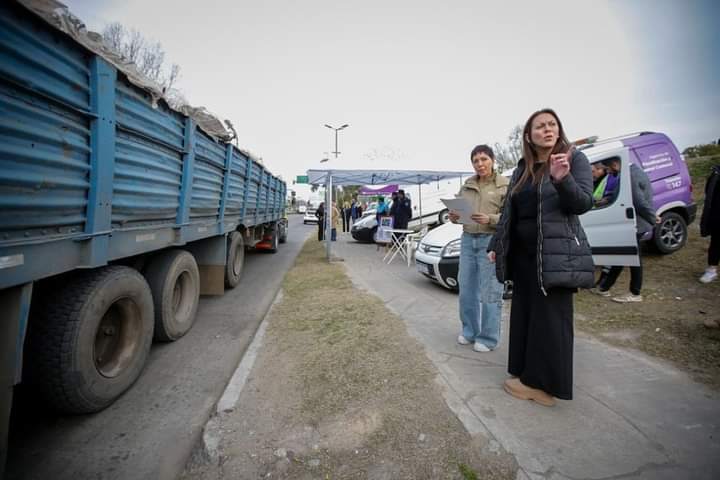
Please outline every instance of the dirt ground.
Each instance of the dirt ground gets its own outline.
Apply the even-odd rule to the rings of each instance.
[[[699,208],[696,221],[689,226],[688,243],[679,251],[670,255],[662,255],[646,252],[643,257],[643,302],[635,304],[618,304],[609,299],[582,292],[576,296],[576,328],[616,345],[638,349],[648,354],[668,360],[691,374],[696,380],[720,389],[720,330],[705,328],[704,321],[708,319],[720,320],[720,281],[702,285],[698,280],[707,264],[707,250],[710,238],[700,238],[699,227],[705,180],[712,164],[720,163],[720,157],[689,160],[690,171],[693,178],[694,196]],[[629,285],[629,271],[625,270],[611,291],[614,296],[627,293]]]
[[[469,435],[462,424],[446,405],[435,379],[437,373],[420,345],[408,335],[403,320],[389,312],[378,298],[355,289],[339,264],[324,262],[324,251],[318,242],[309,240],[284,282],[282,299],[271,312],[263,346],[235,411],[221,414],[218,421],[222,425],[219,466],[191,462],[183,479],[249,478],[328,479],[344,478],[401,479],[514,479],[517,465],[514,458],[485,438]]]

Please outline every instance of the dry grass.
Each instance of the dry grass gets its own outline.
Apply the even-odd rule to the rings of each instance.
[[[700,210],[696,222],[690,225],[688,242],[684,248],[671,255],[648,254],[643,257],[644,267],[643,302],[638,304],[620,304],[584,292],[576,297],[577,325],[580,329],[596,335],[613,344],[635,348],[652,355],[671,361],[677,366],[687,371],[697,380],[720,389],[720,330],[707,329],[702,323],[708,318],[720,320],[720,281],[705,285],[697,281],[706,265],[709,239],[699,237]],[[689,166],[694,180],[694,191],[696,200],[701,207],[704,180],[712,164],[719,162],[720,158],[706,158],[692,161]],[[629,275],[627,268],[612,290],[613,294],[626,293],[629,285]]]
[[[266,350],[273,358],[261,358],[263,371],[277,371],[274,396],[293,396],[297,409],[293,413],[294,430],[312,428],[327,446],[315,451],[297,451],[291,464],[282,474],[287,478],[303,478],[312,471],[311,460],[320,460],[324,474],[331,478],[470,478],[514,478],[517,466],[511,455],[488,452],[486,439],[471,437],[446,405],[435,381],[436,372],[420,346],[409,336],[401,319],[390,312],[378,298],[355,289],[339,264],[327,264],[321,244],[311,240],[306,243],[293,268],[285,277],[283,300],[273,309],[268,329]]]

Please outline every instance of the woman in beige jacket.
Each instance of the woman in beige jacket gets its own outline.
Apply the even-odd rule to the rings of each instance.
[[[476,175],[466,181],[458,195],[466,199],[473,206],[472,223],[463,225],[463,233],[461,239],[458,281],[459,285],[459,306],[462,331],[457,340],[463,346],[474,342],[474,350],[480,352],[488,352],[496,348],[500,339],[500,333],[503,285],[496,279],[495,266],[488,260],[486,250],[495,230],[507,189],[508,179],[498,174],[494,167],[494,152],[488,145],[478,145],[471,151],[471,162]],[[459,219],[458,213],[450,211],[449,215],[452,222],[457,223]]]

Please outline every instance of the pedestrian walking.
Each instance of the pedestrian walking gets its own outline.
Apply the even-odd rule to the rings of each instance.
[[[633,207],[636,213],[636,234],[638,242],[647,233],[653,230],[655,224],[662,220],[656,215],[653,203],[653,195],[652,186],[647,175],[641,167],[631,163],[629,168]],[[634,303],[643,301],[641,293],[643,272],[642,267],[642,260],[638,251],[640,262],[639,266],[630,266],[630,272],[631,276],[628,294],[612,298],[613,301],[620,303]],[[601,296],[610,297],[609,290],[616,282],[624,267],[620,266],[613,266],[608,269],[604,269],[596,287],[590,291]],[[619,159],[614,158],[604,162],[610,173],[620,177],[621,163]]]
[[[498,174],[494,167],[494,152],[488,145],[478,145],[472,151],[470,157],[472,166],[476,175],[466,180],[458,195],[466,199],[473,206],[472,223],[463,225],[461,244],[458,280],[459,284],[459,310],[462,330],[456,341],[462,345],[474,343],[473,349],[478,352],[488,352],[496,348],[500,340],[503,284],[497,281],[494,265],[487,256],[487,248],[493,235],[500,216],[500,211],[507,191],[508,179]],[[456,211],[449,211],[450,222],[457,223],[460,218]]]
[[[592,208],[592,177],[589,163],[583,152],[572,149],[557,114],[552,109],[543,109],[532,114],[525,124],[523,132],[523,156],[512,176],[496,232],[488,248],[488,258],[496,263],[496,273],[498,281],[512,280],[514,289],[510,317],[508,373],[514,377],[504,382],[505,391],[518,398],[533,400],[545,406],[553,406],[556,398],[572,400],[573,366],[573,294],[580,288],[591,288],[594,282],[594,268],[590,248],[578,216]]]
[[[705,197],[700,226],[702,237],[710,236],[710,243],[708,249],[708,255],[707,259],[708,265],[705,271],[699,280],[703,283],[710,283],[718,278],[718,264],[720,260],[720,165],[714,165],[705,185]]]

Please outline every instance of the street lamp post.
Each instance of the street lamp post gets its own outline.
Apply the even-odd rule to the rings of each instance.
[[[331,259],[331,250],[332,216],[333,209],[332,204],[332,191],[333,187],[332,182],[332,170],[327,171],[326,189],[325,228],[326,254],[329,262]],[[350,124],[345,124],[337,128],[327,124],[323,125],[335,132],[335,152],[334,150],[335,159],[337,159],[339,153],[338,148],[338,132],[348,127]],[[322,163],[328,159],[323,159]]]
[[[337,158],[339,153],[338,148],[338,132],[348,127],[349,125],[350,124],[345,124],[340,127],[336,128],[330,125],[326,124],[325,123],[325,127],[335,131],[335,151],[333,152],[335,156],[335,158]]]

